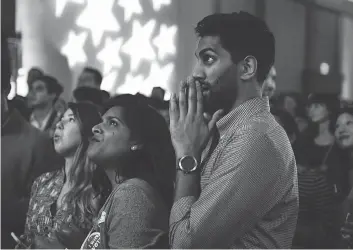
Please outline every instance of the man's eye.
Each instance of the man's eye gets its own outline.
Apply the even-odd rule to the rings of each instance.
[[[214,57],[206,55],[206,56],[203,57],[203,60],[205,64],[210,65],[213,63],[214,63],[215,59]]]

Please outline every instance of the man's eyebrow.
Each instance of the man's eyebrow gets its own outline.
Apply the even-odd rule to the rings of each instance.
[[[204,48],[206,49],[202,49],[198,54],[195,52],[195,56],[198,57],[198,55],[204,54],[205,53],[209,51],[214,52],[212,53],[216,53],[215,50],[216,49],[211,48]]]

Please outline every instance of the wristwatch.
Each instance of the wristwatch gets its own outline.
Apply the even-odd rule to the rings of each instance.
[[[196,158],[192,156],[188,155],[186,155],[179,159],[178,164],[178,165],[177,169],[182,171],[185,173],[191,173],[197,170],[198,164],[198,162]]]

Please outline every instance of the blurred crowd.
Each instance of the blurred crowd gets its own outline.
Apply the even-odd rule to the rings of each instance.
[[[35,67],[29,70],[27,81],[29,91],[26,97],[16,96],[11,100],[6,99],[10,87],[8,75],[2,73],[2,215],[2,248],[26,248],[30,246],[38,248],[79,248],[84,241],[84,247],[93,249],[100,244],[103,248],[124,247],[148,247],[164,248],[172,243],[164,233],[169,231],[168,221],[173,202],[175,183],[175,141],[168,130],[171,120],[169,108],[172,101],[165,101],[165,90],[158,87],[153,89],[151,96],[147,97],[140,94],[111,96],[108,92],[101,90],[102,74],[98,69],[86,66],[78,78],[70,102],[66,102],[61,96],[64,90],[62,84],[54,77]],[[353,105],[340,101],[337,95],[312,93],[306,97],[300,93],[278,93],[275,86],[282,83],[276,81],[276,68],[272,65],[262,87],[262,98],[269,100],[271,113],[286,133],[294,154],[297,168],[299,204],[297,221],[291,248],[352,248],[353,174]],[[5,57],[2,50],[2,72],[9,72]],[[121,237],[115,238],[110,233],[114,228]],[[94,236],[96,231],[101,233],[98,242]],[[102,226],[102,221],[109,221],[109,225]],[[139,179],[148,180],[147,184]],[[157,195],[154,188],[161,192]],[[104,167],[104,171],[95,165]],[[145,228],[151,229],[147,234]],[[118,126],[120,133],[115,132]]]

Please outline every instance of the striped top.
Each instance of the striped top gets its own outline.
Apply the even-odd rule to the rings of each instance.
[[[299,203],[298,196],[297,169],[294,155],[286,133],[271,114],[267,98],[255,98],[245,102],[222,118],[217,124],[220,136],[219,141],[211,155],[207,158],[207,153],[211,146],[211,142],[206,149],[201,166],[201,193],[199,197],[184,197],[175,202],[172,208],[170,219],[170,243],[173,248],[290,248],[296,224]]]

